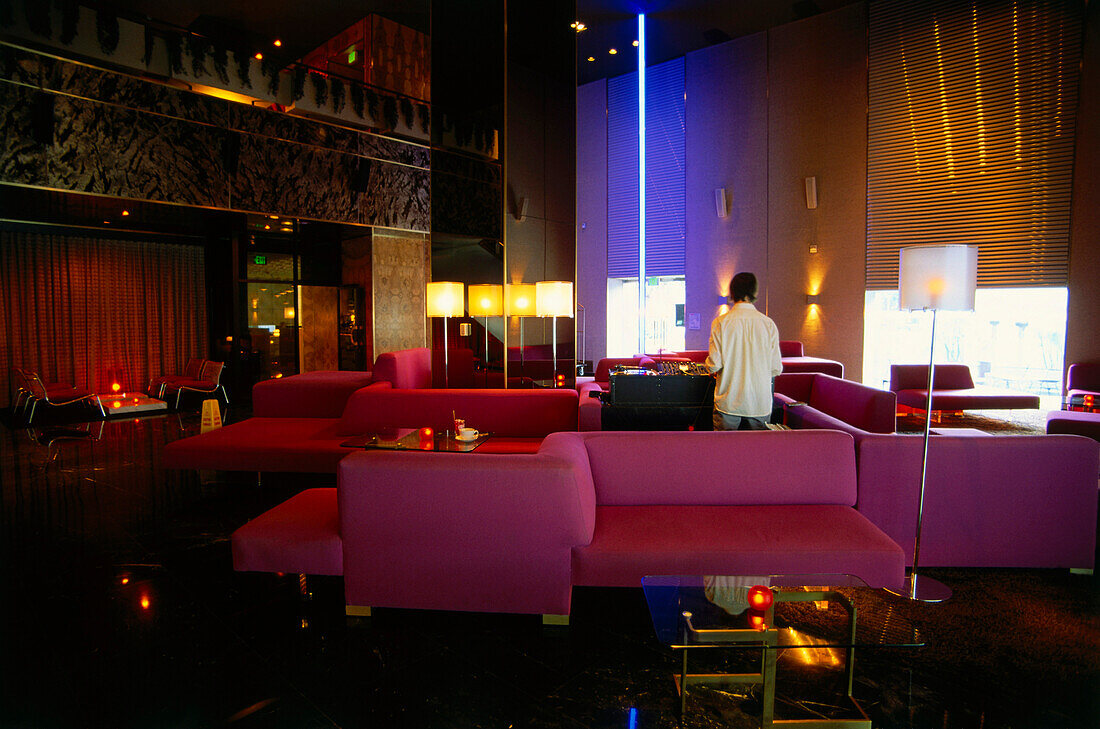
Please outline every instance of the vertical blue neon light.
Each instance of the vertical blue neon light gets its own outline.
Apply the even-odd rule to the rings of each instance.
[[[628,724],[627,729],[637,729],[637,708],[631,707],[628,712]]]
[[[639,120],[639,275],[638,283],[639,299],[639,343],[638,354],[645,354],[645,323],[646,319],[645,294],[646,212],[646,176],[645,161],[646,157],[645,136],[646,125],[645,66],[645,14],[638,14],[638,98]]]

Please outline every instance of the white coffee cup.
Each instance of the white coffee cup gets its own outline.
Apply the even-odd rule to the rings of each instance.
[[[460,429],[458,433],[458,437],[464,440],[472,440],[478,437],[479,434],[477,430],[472,428],[465,427]]]

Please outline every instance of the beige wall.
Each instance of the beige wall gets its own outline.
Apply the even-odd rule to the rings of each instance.
[[[415,234],[374,229],[372,244],[372,279],[373,347],[375,355],[405,349],[427,346],[425,295],[430,273],[430,247],[427,237]]]

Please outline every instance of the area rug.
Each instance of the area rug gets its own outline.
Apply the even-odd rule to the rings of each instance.
[[[959,414],[944,414],[939,421],[933,420],[932,428],[974,428],[991,434],[1004,435],[1033,435],[1044,434],[1047,414],[1046,410],[985,410],[983,411],[965,411]],[[925,422],[924,414],[907,414],[897,416],[896,430],[900,433],[922,433]]]

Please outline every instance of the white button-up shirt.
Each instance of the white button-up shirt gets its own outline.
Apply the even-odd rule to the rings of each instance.
[[[745,417],[768,417],[772,410],[772,379],[782,371],[778,329],[772,320],[760,312],[750,302],[738,302],[726,313],[712,321],[708,355],[706,363],[710,371],[717,374],[715,393],[715,408],[724,414]]]

